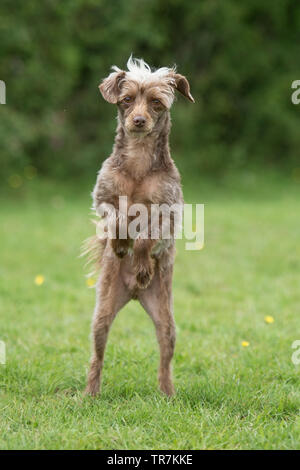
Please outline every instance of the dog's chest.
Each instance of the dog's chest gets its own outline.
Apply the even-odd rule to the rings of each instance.
[[[161,202],[160,182],[160,178],[158,174],[149,175],[140,180],[136,180],[128,176],[120,175],[118,177],[118,188],[119,196],[127,196],[127,203],[129,208],[133,204],[140,203],[144,204],[159,203]]]

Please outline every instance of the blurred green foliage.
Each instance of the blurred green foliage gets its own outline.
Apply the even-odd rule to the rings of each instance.
[[[299,155],[300,135],[298,128],[299,108],[291,103],[291,82],[300,78],[297,63],[299,56],[300,4],[292,0],[238,2],[234,0],[205,0],[194,2],[179,0],[34,0],[1,0],[0,33],[0,79],[5,81],[7,90],[6,105],[0,105],[0,154],[1,172],[5,175],[20,171],[27,165],[35,166],[39,172],[63,177],[95,172],[110,152],[115,124],[116,109],[102,100],[97,87],[102,78],[107,75],[112,63],[124,68],[130,52],[157,67],[177,63],[179,71],[188,77],[196,104],[192,105],[180,98],[173,109],[174,125],[171,142],[174,156],[182,168],[191,168],[195,171],[223,171],[227,168],[236,168],[251,163],[295,167]]]

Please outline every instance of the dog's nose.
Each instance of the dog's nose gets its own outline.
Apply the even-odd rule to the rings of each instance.
[[[140,115],[133,117],[133,121],[135,125],[135,126],[139,127],[143,127],[146,121],[145,117],[144,117]]]

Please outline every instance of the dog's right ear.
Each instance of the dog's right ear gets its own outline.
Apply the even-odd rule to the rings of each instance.
[[[121,90],[121,83],[125,76],[126,71],[120,71],[116,72],[112,72],[107,78],[105,78],[99,86],[99,89],[104,99],[108,102],[114,104],[116,104]]]

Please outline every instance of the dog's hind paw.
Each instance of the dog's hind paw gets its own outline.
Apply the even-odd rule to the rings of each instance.
[[[94,397],[98,395],[100,392],[99,382],[98,380],[94,382],[89,382],[86,387],[84,391],[84,394],[90,396]]]
[[[175,394],[175,390],[173,385],[171,381],[161,381],[160,384],[160,388],[161,392],[168,396],[169,397],[173,396]]]

